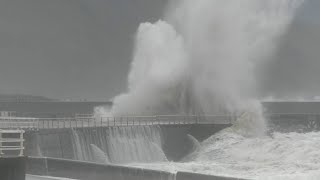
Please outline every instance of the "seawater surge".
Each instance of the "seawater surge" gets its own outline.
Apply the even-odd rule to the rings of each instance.
[[[303,0],[182,0],[169,2],[168,10],[164,19],[151,23],[147,22],[140,24],[136,35],[134,52],[128,79],[128,91],[114,98],[112,109],[99,109],[100,113],[114,116],[129,115],[194,114],[224,114],[229,113],[242,114],[232,127],[227,128],[201,142],[190,136],[186,136],[193,144],[192,153],[182,162],[168,162],[163,150],[160,127],[156,126],[134,127],[110,127],[109,131],[101,130],[93,131],[76,129],[72,133],[72,144],[76,159],[121,164],[130,164],[134,166],[159,169],[174,172],[182,170],[218,175],[233,176],[255,179],[319,179],[320,159],[318,142],[319,132],[305,133],[284,133],[274,132],[264,135],[267,128],[262,107],[257,97],[259,90],[259,74],[256,69],[267,61],[271,60],[279,42],[291,23],[297,9]]]
[[[123,164],[135,162],[163,162],[167,161],[166,157],[162,149],[161,128],[157,126],[138,126],[136,127],[110,127],[106,129],[98,129],[94,130],[90,129],[80,129],[72,130],[72,142],[75,158],[75,159],[80,160],[107,163]]]
[[[195,152],[189,155],[184,163],[173,163],[131,164],[139,167],[163,169],[170,171],[184,170],[209,174],[243,177],[254,179],[319,179],[319,157],[317,141],[319,133],[283,133],[275,132],[264,135],[268,129],[258,97],[261,77],[258,71],[267,61],[271,61],[283,34],[285,34],[291,23],[298,7],[302,4],[304,0],[245,0],[241,1],[231,0],[182,0],[180,1],[170,1],[164,19],[151,23],[147,22],[140,25],[137,31],[133,58],[128,78],[128,88],[127,92],[115,97],[113,107],[109,110],[105,110],[105,114],[117,115],[130,114],[216,114],[233,113],[240,114],[246,112],[234,125],[208,138],[195,147]]]
[[[139,163],[132,164],[133,166],[154,169],[165,170],[170,172],[185,171],[212,175],[227,176],[242,178],[264,180],[317,180],[320,176],[320,154],[319,150],[320,146],[318,142],[320,139],[320,132],[296,133],[297,132],[283,133],[274,132],[271,136],[249,138],[233,132],[235,131],[231,128],[227,129],[217,133],[201,143],[201,147],[195,152],[188,157],[188,162],[178,163],[180,162],[143,164]]]
[[[131,115],[192,114],[240,114],[244,112],[255,114],[255,119],[251,121],[251,135],[260,136],[264,134],[267,129],[262,106],[258,100],[260,75],[257,69],[269,61],[271,61],[281,37],[287,30],[291,23],[297,9],[304,0],[246,0],[242,1],[230,0],[223,1],[219,0],[182,0],[180,1],[170,1],[164,18],[153,23],[147,22],[141,23],[137,31],[134,46],[133,57],[128,77],[128,88],[126,92],[114,98],[112,108],[98,109],[98,113],[112,116]]]
[[[152,23],[148,22],[141,23],[136,34],[133,57],[128,77],[128,91],[114,98],[112,109],[98,110],[103,114],[116,115],[167,114],[210,114],[241,113],[245,111],[253,111],[261,116],[255,120],[260,133],[265,128],[261,106],[257,100],[257,94],[259,94],[259,74],[256,70],[267,61],[271,60],[281,36],[285,33],[291,22],[297,9],[304,0],[246,0],[242,1],[228,0],[224,1],[216,0],[182,0],[178,1],[170,1],[167,10],[163,19]]]

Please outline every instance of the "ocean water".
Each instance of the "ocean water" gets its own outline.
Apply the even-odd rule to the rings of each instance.
[[[131,164],[129,165],[147,168],[164,170],[172,172],[181,171],[186,171],[206,174],[226,176],[265,180],[316,180],[320,179],[320,132],[296,133],[297,132],[284,133],[274,132],[264,136],[258,137],[248,137],[241,134],[232,127],[223,130],[200,143],[200,147],[191,154],[190,154],[187,162],[176,163],[176,162],[144,164]]]
[[[68,117],[73,116],[76,114],[91,114],[94,112],[94,108],[98,106],[103,106],[107,107],[111,106],[112,103],[108,102],[60,102],[56,101],[58,102],[0,102],[0,111],[15,111],[17,116],[28,117],[48,117],[52,118],[57,117]]]

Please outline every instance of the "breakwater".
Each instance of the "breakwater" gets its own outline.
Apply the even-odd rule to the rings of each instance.
[[[26,144],[26,154],[30,156],[41,156],[88,161],[97,162],[101,162],[101,157],[103,162],[115,163],[120,164],[133,162],[137,162],[174,161],[179,161],[192,150],[194,146],[194,138],[201,141],[229,125],[217,124],[174,124],[170,125],[123,126],[115,127],[97,127],[70,129],[71,128],[51,129],[41,129],[38,131],[29,131],[25,133]],[[191,140],[190,136],[195,137]]]

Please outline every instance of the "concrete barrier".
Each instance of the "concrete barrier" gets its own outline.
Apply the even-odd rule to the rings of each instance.
[[[195,173],[187,172],[177,172],[176,176],[176,180],[246,180],[244,179],[228,177],[219,176],[209,175]]]
[[[0,179],[3,180],[25,180],[26,166],[26,158],[24,157],[5,157],[1,158],[0,159]]]
[[[74,180],[76,179],[62,178],[64,179],[56,177],[44,176],[30,175],[26,175],[26,180]]]
[[[100,164],[88,162],[70,160],[62,159],[51,158],[33,157],[29,157],[27,163],[27,173],[32,175],[43,176],[51,176],[69,178],[73,179],[94,180],[247,180],[240,178],[228,177],[202,174],[189,172],[184,172],[180,171],[175,174],[163,171],[155,170],[150,170],[141,168],[113,165]]]
[[[149,170],[140,168],[136,168],[123,166],[111,165],[99,164],[95,163],[78,161],[61,159],[49,158],[28,158],[27,165],[27,174],[46,176],[66,177],[66,178],[90,180],[145,180],[175,180],[175,174],[167,172],[154,170]]]
[[[178,161],[180,160],[189,153],[193,146],[190,141],[187,135],[189,134],[196,138],[197,140],[202,141],[217,132],[227,127],[228,125],[200,124],[179,124],[174,125],[163,125],[159,126],[161,131],[162,150],[163,150],[168,160],[173,161]],[[41,156],[68,159],[77,159],[76,151],[72,145],[73,137],[72,129],[45,129],[34,132],[30,131],[25,133],[25,154],[29,156]],[[80,128],[75,130],[87,134],[86,138],[82,140],[88,144],[87,150],[90,144],[94,144],[98,145],[97,142],[105,141],[106,136],[110,132],[110,128],[106,127],[99,127],[95,128]],[[86,149],[82,149],[85,154]],[[106,142],[105,148],[108,149]],[[88,157],[91,153],[87,153]],[[136,126],[131,128],[137,128]],[[83,136],[79,137],[83,139]]]

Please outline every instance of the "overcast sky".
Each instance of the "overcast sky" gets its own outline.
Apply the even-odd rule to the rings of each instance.
[[[39,95],[60,99],[67,98],[97,100],[107,100],[126,90],[127,76],[132,54],[134,34],[140,22],[149,21],[153,22],[162,17],[163,10],[167,0],[0,0],[0,93],[15,93]],[[284,38],[279,51],[274,59],[263,71],[265,78],[261,79],[266,94],[275,95],[320,95],[320,0],[309,0],[301,10],[291,29]]]

